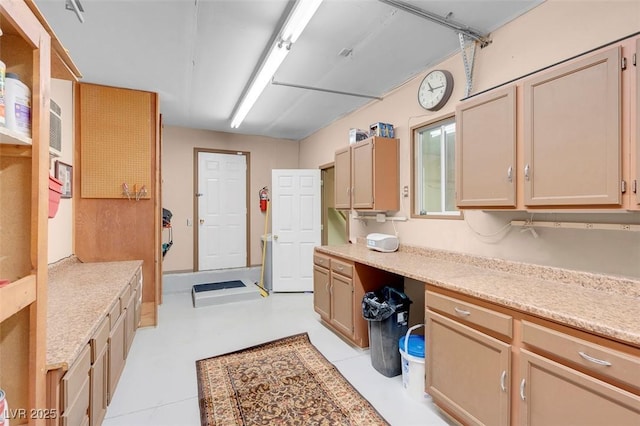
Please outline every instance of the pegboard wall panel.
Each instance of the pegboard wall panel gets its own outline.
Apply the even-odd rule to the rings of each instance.
[[[81,150],[81,173],[80,178],[81,198],[128,198],[123,192],[123,183],[127,184],[132,198],[147,199],[151,196],[151,185],[153,178],[151,167],[152,148],[154,135],[152,131],[153,101],[151,93],[86,84],[80,85],[80,113],[83,121],[80,130]],[[143,187],[147,189],[146,194],[134,194],[134,190],[140,191]]]

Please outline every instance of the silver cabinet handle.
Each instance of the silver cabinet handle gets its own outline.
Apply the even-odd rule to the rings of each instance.
[[[457,307],[454,307],[455,312],[460,315],[463,316],[468,316],[471,314],[470,311],[464,310]]]
[[[529,174],[530,168],[529,164],[526,164],[524,170],[524,174],[525,180],[529,181],[530,179]]]
[[[506,370],[503,370],[500,380],[500,386],[502,391],[505,392],[507,391],[506,386],[506,378],[507,374]]]
[[[612,365],[612,363],[607,361],[592,357],[584,352],[578,350],[578,354],[584,359],[595,364],[608,367]]]
[[[507,178],[509,182],[512,182],[513,180],[512,175],[513,171],[513,167],[511,166],[509,166],[507,173]]]
[[[524,377],[521,381],[520,386],[520,397],[522,401],[525,401],[526,398],[524,393],[525,389],[525,381]]]

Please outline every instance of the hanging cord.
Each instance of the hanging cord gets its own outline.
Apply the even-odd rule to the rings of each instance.
[[[503,227],[494,232],[487,234],[480,233],[479,231],[475,230],[468,220],[467,215],[464,215],[464,220],[467,225],[471,231],[479,237],[484,238],[491,238],[499,235],[503,233],[502,237],[496,240],[495,242],[499,241],[506,236],[508,232],[504,232],[510,229],[512,225],[510,221],[506,223]]]

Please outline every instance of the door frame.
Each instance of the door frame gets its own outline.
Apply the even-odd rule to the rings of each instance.
[[[328,212],[329,204],[333,204],[328,199],[329,197],[328,192],[335,197],[335,188],[331,188],[331,192],[326,184],[326,177],[331,168],[335,172],[335,161],[318,166],[321,172],[321,222],[322,226],[321,235],[321,245],[328,245],[328,233],[329,229],[328,222]],[[348,242],[350,239],[350,226],[349,213],[347,213],[345,225],[345,237]],[[333,179],[334,179],[333,183],[335,184],[335,173],[334,174]]]
[[[193,197],[193,231],[194,235],[193,258],[193,272],[199,272],[199,228],[198,224],[199,198],[198,193],[199,163],[198,159],[199,153],[225,154],[228,155],[241,155],[245,156],[246,166],[246,174],[245,178],[246,192],[246,198],[245,202],[247,214],[246,215],[246,259],[245,266],[249,267],[251,256],[250,236],[251,232],[250,222],[250,151],[227,150],[200,148],[195,147],[194,150],[194,181],[193,186],[194,190]]]

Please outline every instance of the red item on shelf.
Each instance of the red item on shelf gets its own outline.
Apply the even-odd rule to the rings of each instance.
[[[49,175],[49,209],[48,218],[54,218],[56,214],[58,209],[62,191],[62,182],[54,177]]]

